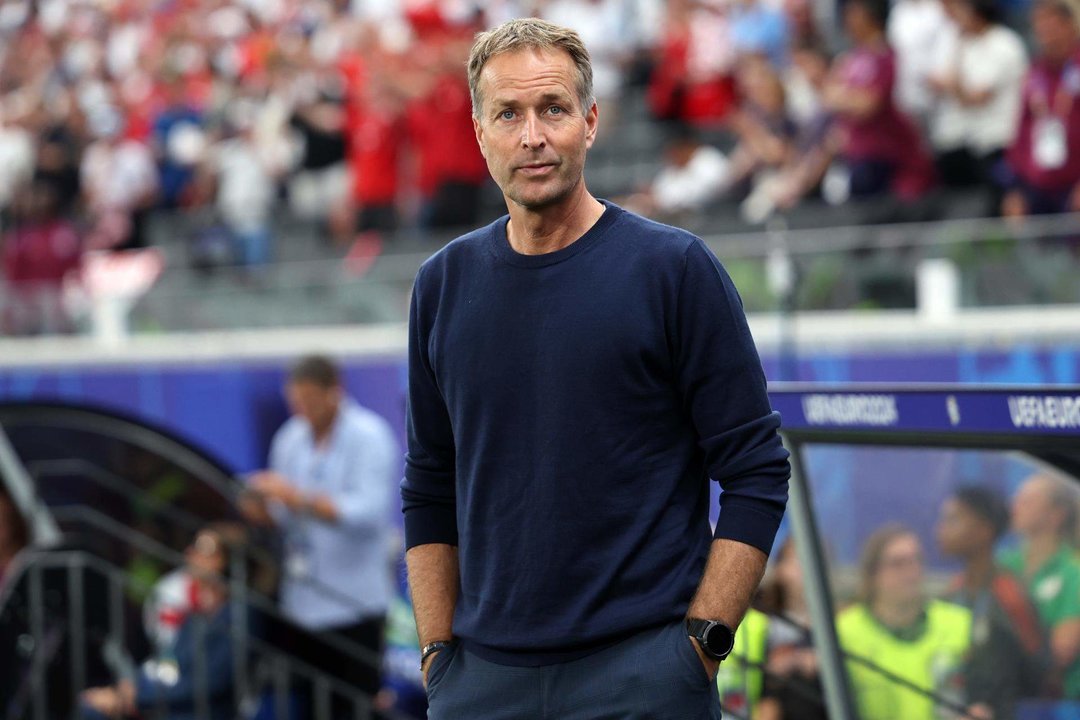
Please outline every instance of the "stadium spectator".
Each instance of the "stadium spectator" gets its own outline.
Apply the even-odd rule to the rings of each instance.
[[[749,55],[764,55],[778,72],[787,66],[790,52],[791,34],[788,19],[783,10],[760,0],[734,0],[730,7],[730,36],[735,51],[739,58]]]
[[[376,231],[382,233],[393,233],[399,226],[398,204],[401,190],[400,178],[404,135],[405,100],[390,78],[376,76],[366,79],[362,87],[356,90],[356,97],[349,103],[346,124],[348,155],[353,180],[352,197],[356,207],[356,232]]]
[[[894,53],[895,61],[895,97],[900,109],[924,128],[935,99],[932,89],[931,78],[937,69],[935,65],[945,45],[953,40],[956,30],[944,9],[942,0],[897,0],[889,11],[887,26],[887,40]]]
[[[1022,540],[1020,546],[1003,553],[1000,558],[1001,565],[1014,574],[1026,587],[1034,603],[1043,626],[1049,637],[1052,687],[1066,698],[1080,700],[1080,562],[1077,558],[1075,542],[1080,514],[1077,491],[1070,481],[1055,475],[1037,474],[1028,478],[1014,496],[1012,504],[1012,528]]]
[[[61,301],[61,288],[65,276],[80,265],[83,251],[83,242],[74,224],[59,211],[55,185],[47,181],[37,179],[17,192],[13,213],[11,229],[4,235],[3,252],[3,268],[8,302],[4,303],[2,321],[7,333],[19,335],[66,332],[71,330],[71,323]]]
[[[967,608],[972,612],[972,634],[965,672],[967,701],[983,707],[983,714],[1002,719],[1015,717],[1017,701],[1040,694],[1047,667],[1045,642],[1036,613],[1025,588],[1015,576],[998,568],[994,559],[995,544],[1009,529],[1009,511],[1005,502],[995,491],[979,487],[966,487],[958,490],[942,504],[936,531],[938,545],[944,556],[961,560],[963,568],[944,599]]]
[[[115,111],[98,115],[92,129],[97,139],[89,145],[83,156],[81,167],[81,183],[90,227],[86,244],[93,249],[127,249],[144,247],[146,243],[144,226],[147,212],[156,200],[158,178],[153,153],[145,143],[125,135],[124,120]]]
[[[128,717],[156,717],[159,712],[172,720],[193,720],[205,717],[211,720],[227,720],[236,717],[233,677],[234,665],[228,579],[230,549],[225,539],[215,530],[202,529],[185,552],[185,567],[193,580],[192,611],[182,622],[169,648],[142,668],[134,677],[124,678],[114,685],[85,690],[81,698],[82,719],[89,720]],[[206,716],[199,712],[204,706],[209,711]]]
[[[18,189],[30,181],[35,163],[35,145],[33,135],[19,123],[7,118],[0,103],[0,223],[6,222],[8,212]]]
[[[839,132],[839,152],[850,174],[849,191],[852,199],[869,198],[891,193],[901,200],[912,201],[925,194],[933,183],[933,168],[916,126],[897,106],[893,98],[896,74],[894,55],[887,43],[884,31],[888,8],[885,0],[849,0],[844,7],[844,27],[854,45],[853,49],[839,58],[824,90],[824,105],[836,115]],[[911,0],[919,2],[930,2],[935,0]]]
[[[923,551],[917,535],[910,529],[901,525],[888,525],[876,531],[865,543],[860,561],[858,602],[837,615],[836,626],[839,642],[850,658],[847,663],[849,677],[861,720],[933,720],[940,717],[935,698],[947,699],[954,707],[941,709],[950,712],[964,703],[963,665],[970,646],[972,623],[970,610],[957,605],[927,598],[923,565]],[[879,672],[878,668],[903,679],[914,687],[907,687]]]
[[[188,194],[195,176],[195,169],[203,159],[206,142],[203,113],[189,101],[187,87],[180,77],[172,77],[165,80],[165,106],[153,121],[152,138],[160,173],[161,205],[166,208],[180,208],[191,200]]]
[[[703,142],[698,131],[688,124],[678,123],[669,131],[670,137],[664,155],[664,163],[651,185],[641,192],[624,199],[624,206],[632,211],[670,221],[674,220],[682,214],[701,210],[723,193],[729,185],[730,163],[720,150]]]
[[[994,174],[1015,134],[1019,116],[1022,84],[1027,68],[1026,51],[1018,34],[1000,23],[997,3],[993,0],[946,0],[945,9],[959,31],[953,42],[945,43],[940,60],[930,76],[930,85],[938,100],[930,116],[930,137],[937,156],[938,174],[945,185],[962,187],[979,186],[990,188],[1001,183]],[[993,192],[987,214],[994,215],[1001,203],[1000,192]]]
[[[806,602],[804,578],[793,538],[789,537],[777,552],[773,580],[763,588],[761,606],[772,616],[781,616],[769,623],[768,630],[766,671],[760,704],[754,716],[755,720],[826,720],[827,716],[816,654],[810,632],[810,616]]]
[[[467,58],[471,36],[457,31],[446,33],[445,37],[432,43],[430,50],[434,57],[419,70],[426,75],[413,91],[417,96],[410,104],[408,113],[411,144],[417,157],[417,185],[423,204],[420,213],[420,225],[431,228],[458,227],[475,224],[479,218],[482,188],[489,178],[486,165],[476,142],[471,119],[471,102],[467,81],[462,69]]]
[[[336,636],[369,651],[374,662],[357,664],[352,670],[354,686],[373,697],[378,692],[384,625],[393,585],[387,558],[391,505],[400,472],[401,454],[389,423],[346,396],[335,364],[322,356],[303,357],[292,370],[285,390],[293,416],[275,435],[270,452],[270,469],[252,475],[240,509],[255,523],[276,525],[284,535],[285,556],[280,601],[284,615],[301,626],[316,633]]]
[[[1080,103],[1076,100],[1080,91],[1080,37],[1077,9],[1072,2],[1053,0],[1038,0],[1033,6],[1031,14],[1033,32],[1038,53],[1024,81],[1021,116],[1014,141],[1006,156],[1011,173],[1010,189],[1003,199],[1002,215],[1016,217],[1080,210]]]
[[[739,300],[722,268],[697,237],[641,218],[589,195],[582,172],[599,123],[586,48],[574,32],[537,19],[521,19],[479,35],[470,55],[469,80],[475,98],[477,137],[510,214],[458,239],[424,265],[416,278],[410,328],[408,451],[403,496],[408,567],[432,718],[491,717],[591,717],[719,718],[720,709],[715,674],[734,644],[730,625],[742,619],[761,576],[785,505],[789,467]],[[727,498],[714,534],[708,529],[708,478],[719,478]],[[657,669],[644,678],[640,667],[647,656]]]
[[[725,119],[735,104],[736,98],[731,72],[735,59],[734,50],[730,42],[730,25],[719,1],[672,0],[667,5],[663,34],[656,51],[657,60],[649,83],[648,98],[651,111],[658,119],[683,121],[702,126],[715,126]]]

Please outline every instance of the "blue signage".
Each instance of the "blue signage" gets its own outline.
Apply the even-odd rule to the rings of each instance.
[[[785,430],[890,431],[977,434],[1046,435],[1080,437],[1080,387],[964,388],[898,390],[894,387],[885,391],[855,386],[832,389],[776,386],[770,392],[773,407],[781,413]]]

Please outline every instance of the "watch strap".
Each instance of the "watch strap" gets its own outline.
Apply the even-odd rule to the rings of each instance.
[[[424,646],[421,653],[420,666],[422,672],[424,665],[429,656],[450,646],[453,643],[450,641],[435,641]]]

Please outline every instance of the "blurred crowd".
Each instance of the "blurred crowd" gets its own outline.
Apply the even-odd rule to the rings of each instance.
[[[378,246],[399,229],[463,227],[479,221],[488,173],[473,137],[464,65],[474,33],[517,15],[538,15],[579,30],[592,54],[597,95],[605,128],[617,127],[622,100],[630,90],[644,97],[656,129],[671,138],[655,180],[620,199],[632,209],[669,219],[725,199],[740,201],[744,218],[756,223],[812,197],[835,203],[880,197],[909,210],[940,186],[972,189],[985,197],[985,215],[1061,212],[1080,208],[1080,135],[1078,29],[1072,0],[895,0],[851,0],[837,4],[796,0],[21,0],[0,5],[0,209],[6,289],[0,323],[7,334],[64,330],[69,323],[57,289],[87,251],[139,248],[147,244],[147,215],[159,209],[185,211],[184,233],[195,265],[258,268],[275,256],[275,216],[281,209],[319,228],[329,243]]]
[[[1010,720],[1060,717],[1074,712],[1080,697],[1080,553],[1077,542],[1080,496],[1073,480],[1051,472],[1037,472],[1024,480],[1010,500],[986,486],[959,486],[940,506],[932,540],[904,523],[890,523],[875,530],[863,544],[856,572],[850,577],[835,571],[831,578],[839,609],[835,624],[858,714],[862,720],[941,720]],[[725,709],[753,720],[822,720],[827,719],[818,658],[812,638],[805,575],[790,537],[778,550],[754,606],[741,624],[732,657],[722,665],[718,681]],[[959,571],[948,576],[927,569],[928,541]]]

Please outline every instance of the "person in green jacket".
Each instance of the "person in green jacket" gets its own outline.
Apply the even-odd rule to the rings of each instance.
[[[848,673],[861,720],[942,720],[956,717],[954,710],[965,703],[963,671],[971,633],[971,612],[962,606],[926,598],[921,542],[913,530],[901,525],[889,525],[878,530],[867,540],[860,565],[859,602],[840,613],[837,620],[837,634],[843,650],[848,654]],[[952,707],[940,706],[930,694],[949,700]],[[901,684],[892,676],[903,679],[908,685]]]
[[[1049,639],[1054,668],[1052,682],[1066,699],[1080,699],[1080,562],[1077,558],[1075,543],[1078,527],[1078,492],[1076,486],[1065,478],[1047,473],[1040,473],[1029,477],[1021,486],[1012,501],[1012,528],[1021,538],[1020,546],[1002,554],[999,561],[1002,566],[1016,575],[1027,588]]]

